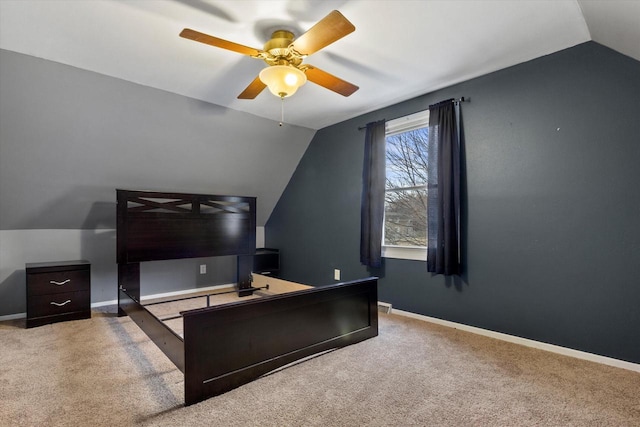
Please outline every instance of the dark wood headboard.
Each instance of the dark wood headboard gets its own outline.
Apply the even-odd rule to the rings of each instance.
[[[256,244],[256,197],[206,195],[196,194],[122,190],[117,189],[117,263],[121,265],[146,261],[231,255],[254,255]]]

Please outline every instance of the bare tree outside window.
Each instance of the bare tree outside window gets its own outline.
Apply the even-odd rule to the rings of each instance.
[[[424,127],[387,135],[386,140],[386,178],[385,201],[385,220],[383,245],[389,246],[420,247],[427,247],[427,151],[428,127]]]

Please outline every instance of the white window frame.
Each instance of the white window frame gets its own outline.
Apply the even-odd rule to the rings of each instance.
[[[392,120],[386,122],[386,136],[391,136],[395,134],[406,132],[421,128],[428,127],[429,117],[429,110],[425,110],[419,112]],[[382,249],[382,257],[399,259],[423,261],[427,260],[427,247],[403,246],[385,245],[384,226],[383,222]]]

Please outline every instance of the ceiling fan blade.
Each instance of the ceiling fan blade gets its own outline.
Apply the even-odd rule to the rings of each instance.
[[[184,28],[180,34],[181,37],[217,47],[229,50],[249,56],[257,56],[261,51],[257,49],[249,47],[212,36],[190,29]]]
[[[240,99],[253,99],[265,89],[266,85],[261,81],[259,77],[256,77],[248,86],[237,98]]]
[[[317,68],[310,65],[307,65],[305,72],[308,80],[321,86],[347,97],[349,96],[359,89],[359,87],[352,84]]]
[[[292,43],[291,47],[299,53],[305,55],[309,55],[327,46],[345,36],[349,34],[355,30],[355,26],[349,21],[338,11],[334,10],[299,37]]]

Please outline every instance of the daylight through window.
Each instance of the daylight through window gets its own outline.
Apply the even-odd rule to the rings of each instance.
[[[383,256],[388,257],[426,260],[427,232],[427,151],[429,110],[386,122],[386,163],[385,216],[383,238]]]

